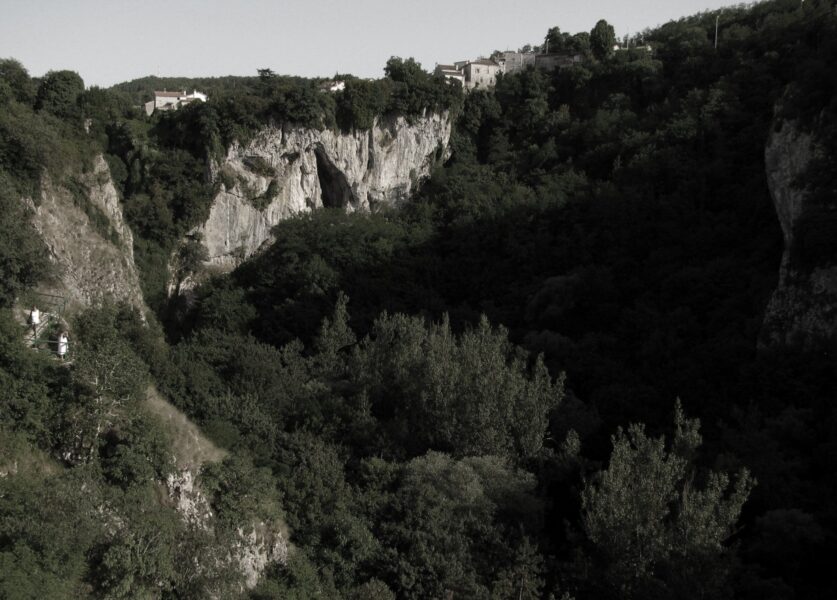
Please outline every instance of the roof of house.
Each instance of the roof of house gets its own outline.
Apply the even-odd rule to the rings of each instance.
[[[436,68],[443,71],[455,71],[456,69],[455,65],[443,64],[437,64]]]
[[[175,98],[186,95],[185,91],[180,92],[180,91],[176,92],[160,91],[154,91],[155,96],[164,97],[173,97]]]
[[[471,64],[481,65],[492,66],[499,66],[494,60],[490,59],[476,59],[478,60],[471,61]]]

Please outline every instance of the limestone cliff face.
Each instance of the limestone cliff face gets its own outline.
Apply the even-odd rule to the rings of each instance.
[[[781,263],[779,284],[770,301],[766,312],[762,338],[765,343],[781,343],[807,346],[818,340],[837,338],[837,266],[827,260],[811,261],[809,256],[805,261],[798,260],[799,248],[800,226],[813,209],[801,181],[809,164],[818,152],[816,141],[811,134],[803,131],[794,122],[782,122],[781,127],[771,133],[765,152],[765,162],[768,184],[784,236],[785,247]]]
[[[66,297],[70,306],[83,307],[99,304],[107,298],[124,301],[142,309],[144,304],[137,272],[134,263],[132,234],[123,217],[117,191],[113,184],[107,164],[102,157],[95,158],[93,172],[76,176],[73,187],[57,185],[46,176],[43,183],[40,203],[27,200],[33,210],[32,222],[46,244],[56,271],[56,279],[39,286],[40,290]]]
[[[146,310],[134,260],[132,233],[123,216],[119,197],[105,160],[97,156],[89,173],[72,174],[61,186],[45,175],[42,185],[40,200],[24,199],[32,210],[32,223],[45,242],[55,269],[55,278],[38,286],[38,291],[60,295],[67,299],[69,312],[100,304],[106,300],[126,301],[142,311]],[[218,448],[182,413],[164,399],[154,387],[149,387],[144,408],[157,418],[170,434],[174,471],[162,482],[169,495],[165,503],[176,511],[188,526],[206,532],[208,540],[202,550],[206,552],[190,566],[195,572],[210,572],[222,567],[230,567],[240,572],[246,587],[253,588],[266,567],[287,562],[289,548],[286,529],[283,523],[243,522],[232,541],[214,538],[215,518],[208,497],[198,484],[202,465],[222,460],[227,453]],[[127,521],[125,517],[113,511],[103,509],[100,518],[108,520],[113,536],[119,536]],[[18,462],[0,463],[0,478],[18,470]],[[89,458],[69,452],[61,457],[68,462],[84,462]],[[220,592],[210,597],[229,597]]]
[[[428,176],[435,162],[447,156],[451,127],[450,116],[446,114],[429,114],[410,123],[402,117],[380,118],[371,130],[344,133],[328,130],[320,131],[288,125],[264,129],[246,145],[232,145],[223,163],[212,166],[213,178],[220,183],[220,191],[215,198],[208,220],[197,229],[208,252],[208,265],[217,270],[229,270],[257,251],[270,237],[272,227],[291,215],[323,206],[343,207],[347,210],[369,210],[378,205],[394,205],[407,199],[420,181]]]

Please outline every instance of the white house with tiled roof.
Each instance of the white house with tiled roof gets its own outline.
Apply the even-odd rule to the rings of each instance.
[[[187,93],[185,90],[171,92],[164,90],[164,91],[154,91],[154,100],[145,103],[145,111],[147,115],[151,115],[156,110],[166,111],[171,110],[176,110],[189,103],[197,100],[203,102],[207,101],[207,96],[204,94],[195,90],[191,93]]]
[[[460,82],[464,87],[465,83],[465,76],[463,72],[454,65],[437,64],[434,73],[442,75],[448,80],[455,80]]]

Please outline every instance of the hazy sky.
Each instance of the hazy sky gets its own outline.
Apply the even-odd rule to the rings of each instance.
[[[451,0],[237,0],[0,0],[0,57],[17,57],[35,77],[51,69],[71,69],[80,73],[87,85],[107,85],[151,74],[167,76],[253,75],[257,68],[272,68],[276,73],[326,77],[339,72],[371,77],[380,75],[389,56],[414,57],[426,67],[489,53],[495,49],[514,49],[528,43],[540,43],[549,27],[555,25],[568,32],[589,31],[599,18],[606,18],[621,36],[679,17],[733,3],[728,0]]]

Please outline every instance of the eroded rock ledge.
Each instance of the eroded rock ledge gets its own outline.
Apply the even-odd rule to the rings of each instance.
[[[809,165],[818,153],[816,141],[811,133],[804,131],[794,122],[784,121],[780,127],[772,131],[765,148],[765,165],[768,184],[784,236],[785,247],[780,268],[779,283],[767,307],[762,335],[763,345],[776,343],[807,346],[823,341],[834,341],[837,336],[837,266],[826,257],[809,256],[801,257],[801,237],[811,234],[808,229],[817,226],[816,210],[804,187],[804,177]]]
[[[231,147],[222,163],[212,166],[212,177],[219,183],[220,191],[215,197],[208,220],[192,233],[199,234],[208,254],[207,265],[217,271],[228,271],[253,254],[270,239],[271,229],[282,220],[294,214],[322,206],[341,207],[347,210],[370,210],[379,205],[394,205],[404,201],[429,174],[434,164],[447,157],[451,128],[450,115],[445,114],[426,114],[411,123],[403,117],[386,117],[378,120],[372,129],[345,133],[328,130],[321,131],[287,125],[265,128],[244,146],[236,144]]]

